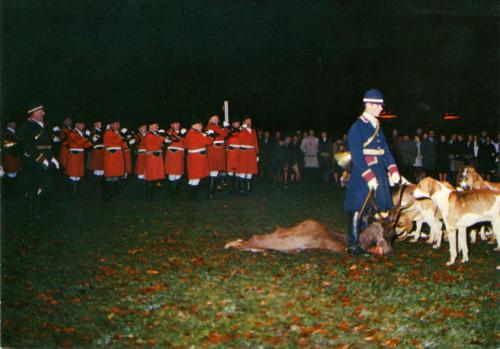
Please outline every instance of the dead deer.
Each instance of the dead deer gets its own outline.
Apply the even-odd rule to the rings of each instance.
[[[331,251],[335,253],[343,253],[346,251],[347,241],[345,234],[335,232],[328,229],[320,223],[314,220],[306,220],[290,228],[279,228],[270,234],[258,235],[254,235],[248,240],[242,240],[240,239],[226,243],[225,248],[231,248],[255,252],[262,252],[266,250],[274,250],[289,253],[299,252],[306,249],[322,249]],[[402,208],[399,203],[385,214],[376,214],[374,219],[360,235],[359,244],[362,249],[371,253],[379,255],[390,254],[394,251],[392,245],[396,235],[395,228],[398,216]]]

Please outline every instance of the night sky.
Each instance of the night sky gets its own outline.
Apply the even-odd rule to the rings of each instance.
[[[2,116],[9,115],[22,119],[28,103],[36,99],[44,103],[50,123],[57,123],[65,116],[83,115],[89,120],[117,116],[130,126],[155,119],[165,126],[174,117],[186,123],[194,116],[206,117],[221,112],[222,102],[229,99],[231,115],[238,117],[248,114],[253,116],[255,127],[285,130],[314,128],[328,130],[336,134],[344,132],[362,109],[361,98],[366,89],[374,87],[383,91],[388,109],[401,116],[386,126],[412,130],[416,126],[451,130],[457,128],[498,130],[500,107],[498,76],[499,1],[242,1],[89,1],[3,0],[2,5],[1,40],[1,82]],[[464,120],[445,123],[440,120],[444,112],[455,112],[463,116]]]

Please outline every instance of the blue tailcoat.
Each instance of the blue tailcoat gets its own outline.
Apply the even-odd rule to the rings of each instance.
[[[344,208],[348,211],[359,211],[369,191],[367,182],[362,175],[369,169],[375,174],[379,185],[375,193],[375,198],[377,205],[380,210],[388,210],[393,206],[388,177],[388,167],[395,164],[394,158],[391,154],[383,132],[380,127],[374,140],[368,145],[364,149],[384,149],[384,155],[375,156],[367,159],[366,155],[363,153],[363,144],[371,137],[375,130],[368,120],[361,116],[351,127],[348,133],[348,145],[352,158],[352,168],[347,187],[344,204]]]

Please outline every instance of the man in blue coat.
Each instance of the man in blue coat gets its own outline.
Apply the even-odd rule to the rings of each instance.
[[[365,216],[371,212],[367,206],[363,212],[360,212],[369,192],[373,191],[373,195],[379,210],[388,210],[393,206],[390,185],[394,185],[400,181],[400,175],[377,118],[383,109],[383,96],[378,90],[372,89],[365,93],[363,100],[365,107],[363,114],[352,125],[348,133],[348,144],[352,159],[352,168],[346,192],[344,207],[349,215],[348,238],[348,252],[355,255],[366,253],[359,246],[358,242],[360,232],[365,228],[366,220],[361,215]]]

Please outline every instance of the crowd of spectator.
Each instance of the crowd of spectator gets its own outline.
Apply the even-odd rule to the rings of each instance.
[[[438,135],[432,130],[425,131],[419,127],[415,132],[402,134],[397,130],[393,130],[389,142],[391,149],[402,175],[411,182],[417,182],[425,176],[429,176],[456,184],[460,174],[465,166],[473,166],[487,180],[497,180],[500,173],[499,149],[500,133],[495,136],[490,135],[487,131],[481,131],[480,134],[442,133]],[[333,153],[349,149],[346,133],[339,139],[331,138],[326,131],[322,131],[317,138],[314,129],[306,132],[298,131],[292,134],[283,134],[279,131],[273,134],[268,131],[258,130],[258,136],[260,147],[260,158],[259,169],[260,177],[282,184],[284,188],[288,188],[289,183],[300,181],[304,176],[315,177],[326,183],[332,181],[339,184],[343,170],[336,162]]]

